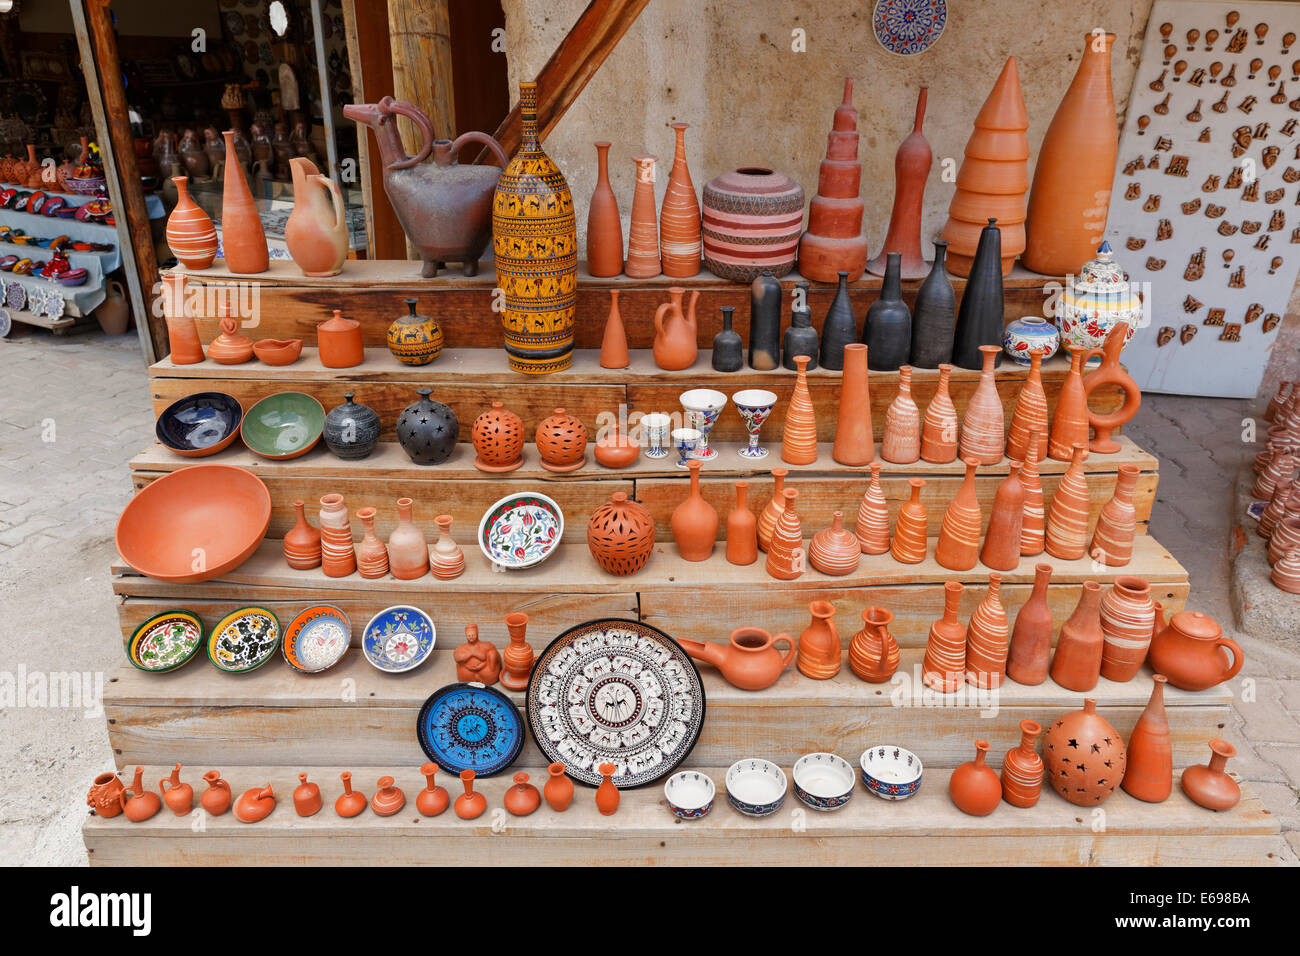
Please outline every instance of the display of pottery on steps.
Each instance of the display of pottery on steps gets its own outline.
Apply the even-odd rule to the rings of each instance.
[[[799,244],[798,261],[800,273],[807,278],[821,282],[833,282],[840,271],[846,272],[849,281],[855,281],[861,277],[865,268],[868,251],[863,225],[864,203],[860,197],[861,165],[858,159],[859,137],[857,126],[858,114],[852,103],[853,79],[845,78],[842,103],[835,109],[825,157],[820,164],[817,192],[809,202],[809,220]]]
[[[923,85],[918,91],[913,129],[900,145],[895,156],[895,196],[889,224],[880,254],[867,264],[867,270],[876,275],[885,275],[887,255],[892,252],[900,253],[902,279],[920,279],[927,274],[928,267],[921,253],[921,218],[925,184],[932,165],[932,151],[922,131],[929,88]],[[941,263],[942,256],[936,255],[936,264]]]

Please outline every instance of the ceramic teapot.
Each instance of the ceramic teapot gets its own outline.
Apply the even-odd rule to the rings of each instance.
[[[661,304],[656,311],[654,321],[656,333],[653,345],[653,356],[657,366],[668,371],[680,370],[690,367],[698,356],[697,335],[696,304],[700,294],[699,289],[692,292],[687,310],[683,312],[682,301],[685,290],[681,287],[673,287],[669,289],[670,302]]]
[[[1244,663],[1244,653],[1236,642],[1223,636],[1220,626],[1209,616],[1199,612],[1182,611],[1175,614],[1163,625],[1157,619],[1156,632],[1149,649],[1148,662],[1155,672],[1166,675],[1172,686],[1188,691],[1204,690],[1230,679],[1240,671]],[[1231,652],[1231,662],[1223,652],[1224,647]]]
[[[794,658],[797,645],[789,635],[782,633],[773,636],[766,631],[755,627],[745,627],[732,631],[728,645],[682,639],[678,641],[691,657],[713,664],[732,685],[745,690],[762,690],[772,685]],[[788,649],[783,657],[775,645],[784,640]]]

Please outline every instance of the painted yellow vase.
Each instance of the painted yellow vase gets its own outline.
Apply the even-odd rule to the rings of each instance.
[[[498,180],[493,203],[493,242],[497,282],[504,295],[505,346],[511,369],[526,374],[547,374],[571,367],[577,282],[577,245],[573,198],[564,175],[540,147],[537,137],[537,100],[536,83],[520,83],[521,96],[522,144]]]

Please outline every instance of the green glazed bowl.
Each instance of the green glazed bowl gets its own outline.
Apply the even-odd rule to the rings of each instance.
[[[297,392],[285,392],[269,396],[256,403],[245,415],[241,427],[241,439],[251,451],[264,458],[279,460],[295,458],[304,454],[316,445],[323,432],[325,413],[322,404],[311,396]]]

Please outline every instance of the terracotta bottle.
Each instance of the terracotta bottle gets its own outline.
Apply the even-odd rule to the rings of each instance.
[[[363,578],[374,579],[386,576],[388,572],[388,558],[386,546],[377,536],[374,529],[376,509],[371,506],[357,510],[356,517],[363,523],[363,539],[356,547],[356,561],[358,570]]]
[[[868,381],[867,346],[857,343],[845,345],[836,433],[832,453],[833,459],[838,463],[851,466],[863,466],[870,463],[875,454]]]
[[[986,566],[1001,571],[1012,571],[1018,567],[1020,558],[1020,544],[1024,506],[1024,491],[1019,479],[1021,463],[1013,460],[1009,464],[1009,475],[998,485],[991,510],[991,514],[979,560]]]
[[[229,784],[221,778],[220,771],[211,770],[204,773],[203,779],[209,785],[200,798],[200,803],[206,812],[214,816],[219,816],[225,813],[229,808],[233,797]]]
[[[796,356],[795,361],[798,369],[794,389],[787,407],[782,440],[782,460],[791,464],[813,464],[817,459],[817,445],[816,416],[808,386],[806,372],[809,359],[805,356]]]
[[[610,277],[620,275],[623,270],[623,238],[621,221],[616,198],[610,186],[608,174],[608,154],[611,144],[607,142],[596,142],[598,169],[597,183],[589,204],[587,228],[587,263],[589,273],[594,277]]]
[[[308,523],[305,513],[305,503],[301,500],[294,500],[293,505],[296,516],[295,526],[282,538],[282,549],[287,563],[290,567],[300,570],[306,570],[320,566],[322,558],[320,532]]]
[[[909,363],[918,368],[935,368],[951,362],[955,330],[957,303],[955,291],[946,268],[946,258],[949,242],[935,240],[933,263],[928,274],[918,289],[913,303],[912,318],[912,340]]]
[[[351,783],[352,773],[348,771],[344,771],[339,774],[344,787],[344,792],[336,799],[335,806],[336,814],[341,817],[348,818],[357,816],[367,808],[369,801],[363,793],[353,790]]]
[[[720,306],[719,310],[722,316],[722,328],[714,337],[712,344],[711,364],[714,370],[727,373],[739,371],[744,365],[744,349],[740,336],[733,328],[733,316],[735,309],[731,306]]]
[[[331,493],[321,498],[318,516],[320,527],[322,555],[322,572],[329,577],[346,577],[357,570],[355,550],[347,508],[341,494]]]
[[[683,313],[682,302],[685,290],[681,287],[670,287],[670,302],[661,304],[657,309],[654,317],[655,337],[653,343],[653,354],[657,367],[669,371],[682,370],[690,367],[698,357],[696,306],[700,293],[699,289],[692,291],[687,311]]]
[[[960,582],[949,580],[944,584],[944,609],[942,617],[934,621],[930,628],[922,668],[922,680],[926,686],[942,693],[953,693],[966,682],[966,661],[967,631],[957,618],[963,587]]]
[[[285,242],[291,257],[305,276],[331,276],[340,273],[349,251],[349,234],[343,198],[339,185],[330,177],[322,175],[308,158],[294,157],[289,161],[294,189],[293,209],[284,227]]]
[[[389,568],[394,577],[401,580],[414,580],[427,574],[429,570],[429,551],[425,536],[413,522],[413,501],[409,498],[397,499],[398,522],[387,542]]]
[[[300,785],[293,790],[292,800],[297,815],[303,817],[312,816],[322,808],[322,801],[319,786],[314,783],[308,783],[308,773],[299,773]]]
[[[921,563],[925,558],[927,550],[928,516],[927,510],[920,500],[921,491],[925,484],[925,480],[914,476],[908,479],[910,490],[910,499],[900,507],[895,525],[890,551],[895,561],[907,564]]]
[[[1225,770],[1227,761],[1236,755],[1235,748],[1225,741],[1215,739],[1209,743],[1212,755],[1208,765],[1197,765],[1186,768],[1181,775],[1181,787],[1191,800],[1207,809],[1221,811],[1230,809],[1240,801],[1240,787]]]
[[[1062,626],[1053,658],[1050,673],[1054,682],[1068,690],[1083,692],[1093,689],[1099,680],[1104,639],[1099,615],[1101,592],[1101,585],[1094,581],[1084,581],[1078,603],[1071,616]]]
[[[716,542],[719,522],[717,511],[702,496],[700,491],[699,474],[702,463],[697,460],[690,460],[687,466],[690,471],[690,489],[687,498],[674,510],[671,520],[671,529],[681,557],[688,561],[703,561],[709,558]]]
[[[960,444],[960,456],[964,459],[974,457],[982,464],[995,464],[1002,460],[1005,447],[1003,405],[996,389],[994,366],[1002,350],[998,347],[991,345],[980,345],[979,350],[983,358],[983,365],[979,382],[968,404],[962,422]]]
[[[476,682],[489,686],[497,682],[503,667],[500,654],[491,642],[480,640],[477,624],[467,624],[465,628],[465,642],[458,646],[453,653],[458,681],[467,682]]]
[[[377,816],[392,816],[401,810],[405,804],[405,796],[402,790],[396,786],[394,778],[390,776],[382,776],[377,783],[377,790],[371,799],[371,808]]]
[[[689,125],[683,122],[669,124],[676,136],[674,159],[660,212],[660,241],[663,275],[675,278],[690,278],[700,272],[702,249],[701,215],[699,203],[687,164],[684,137]]]
[[[759,550],[765,553],[769,550],[771,538],[781,512],[784,508],[785,499],[783,494],[785,479],[788,474],[788,470],[780,467],[771,469],[774,484],[772,495],[759,516],[757,524],[757,539]]]
[[[843,527],[843,511],[834,511],[832,517],[832,524],[830,528],[820,531],[813,536],[808,549],[808,561],[816,570],[831,576],[841,576],[850,574],[857,570],[860,554],[860,546],[857,536]]]
[[[1126,682],[1135,676],[1146,659],[1156,622],[1156,609],[1150,595],[1150,586],[1146,580],[1132,575],[1120,575],[1102,595],[1099,612],[1104,641],[1100,672],[1103,677],[1116,682]]]
[[[176,763],[169,778],[164,778],[159,781],[159,789],[162,794],[163,801],[175,815],[182,816],[189,813],[193,806],[193,796],[194,792],[192,786],[181,781],[179,776],[182,764]]]
[[[883,554],[890,549],[888,505],[881,487],[879,478],[881,470],[881,462],[873,461],[870,465],[870,480],[859,507],[855,525],[855,532],[862,554]]]
[[[426,787],[419,792],[416,799],[416,805],[418,812],[425,816],[436,816],[445,811],[449,804],[450,798],[447,790],[435,783],[436,774],[440,769],[436,763],[427,762],[420,769],[420,773],[426,778]]]
[[[612,815],[617,811],[620,800],[619,791],[612,781],[612,777],[616,770],[616,766],[611,763],[603,763],[597,768],[602,777],[602,781],[597,789],[595,797],[596,806],[601,814],[607,816]]]
[[[605,324],[600,353],[600,364],[602,368],[613,369],[627,368],[630,364],[630,358],[626,332],[619,308],[619,290],[610,290],[610,308]]]
[[[433,576],[442,580],[451,580],[462,574],[465,568],[465,556],[459,545],[455,543],[451,535],[452,517],[444,514],[436,517],[435,521],[439,530],[439,536],[433,547],[430,560],[430,566]]]
[[[957,459],[959,427],[957,414],[949,393],[950,376],[954,367],[946,362],[938,366],[940,372],[936,392],[927,407],[922,425],[920,459],[932,463],[949,463]]]
[[[645,155],[632,158],[636,166],[636,179],[631,212],[627,255],[624,271],[627,276],[640,279],[657,277],[661,272],[660,251],[654,189],[656,156]]]
[[[887,462],[907,464],[918,460],[921,453],[921,426],[919,410],[911,394],[911,367],[904,365],[898,369],[899,379],[899,392],[886,411],[880,456]]]
[[[1045,513],[1043,492],[1038,463],[1041,459],[1036,450],[1038,443],[1035,431],[1031,430],[1030,437],[1027,443],[1027,456],[1023,462],[1020,474],[1021,483],[1024,494],[1024,512],[1021,535],[1021,556],[1035,556],[1042,553],[1045,545]]]
[[[1048,457],[1062,461],[1071,461],[1075,444],[1087,444],[1089,438],[1088,415],[1081,374],[1082,364],[1092,352],[1072,346],[1065,346],[1070,354],[1070,367],[1059,393],[1048,442]]]
[[[176,257],[188,270],[209,269],[215,257],[218,245],[217,235],[211,219],[188,194],[188,177],[180,176],[173,179],[177,189],[178,200],[167,221],[165,234],[168,247]]]
[[[1117,386],[1124,392],[1125,401],[1119,410],[1105,414],[1097,414],[1087,409],[1087,418],[1094,434],[1089,445],[1091,451],[1100,454],[1112,454],[1120,451],[1121,445],[1110,436],[1113,430],[1127,423],[1137,414],[1142,402],[1142,390],[1121,365],[1120,354],[1127,343],[1130,330],[1127,322],[1118,322],[1108,332],[1101,351],[1101,365],[1082,379],[1085,405],[1092,392],[1101,387]]]
[[[996,689],[1002,685],[1005,674],[1009,643],[1009,632],[1006,612],[1000,600],[999,593],[1002,578],[998,572],[990,572],[988,592],[972,615],[967,628],[966,682],[982,689]]]
[[[841,641],[834,621],[835,607],[829,601],[817,600],[810,603],[811,623],[799,636],[796,664],[798,670],[809,678],[821,680],[832,678],[840,671],[842,650]]]
[[[481,815],[487,808],[486,798],[480,793],[474,792],[473,785],[476,774],[472,769],[462,770],[459,775],[465,791],[454,800],[453,808],[456,815],[463,819],[474,819]]]
[[[145,789],[143,782],[143,766],[137,766],[132,784],[117,794],[122,813],[132,822],[139,822],[151,818],[161,809],[162,801],[158,794]]]
[[[255,787],[245,791],[235,802],[233,811],[236,818],[245,823],[254,823],[266,818],[274,810],[276,803],[273,789],[269,784],[264,787]]]
[[[203,361],[205,356],[194,318],[189,309],[185,293],[187,278],[184,274],[174,273],[163,277],[163,307],[168,336],[169,360],[175,365],[195,364]]]
[[[535,811],[541,804],[541,795],[535,786],[529,783],[529,774],[522,772],[513,775],[514,785],[506,790],[503,799],[503,805],[508,812],[515,816],[526,816]]]
[[[1076,560],[1083,557],[1086,553],[1090,500],[1083,464],[1087,452],[1085,444],[1075,444],[1072,462],[1056,487],[1047,517],[1045,535],[1045,549],[1049,555],[1065,560]]]
[[[548,767],[548,778],[543,788],[543,794],[547,803],[554,812],[562,812],[567,809],[574,796],[574,787],[572,782],[566,774],[566,766],[561,762],[552,762]]]
[[[1031,432],[1036,432],[1037,458],[1041,461],[1047,454],[1048,416],[1046,395],[1041,380],[1041,367],[1043,348],[1030,349],[1030,368],[1028,376],[1022,386],[1011,418],[1006,446],[1006,457],[1024,462],[1027,453]]]
[[[1164,707],[1163,693],[1167,678],[1160,674],[1154,674],[1151,696],[1128,741],[1128,760],[1122,783],[1123,789],[1136,798],[1148,802],[1162,802],[1171,794],[1173,779],[1173,766],[1170,730]]]
[[[1044,769],[1044,765],[1035,748],[1037,738],[1042,732],[1042,726],[1031,720],[1024,720],[1020,722],[1021,744],[1007,753],[1004,759],[1001,776],[1002,795],[1004,800],[1014,806],[1025,808],[1035,805],[1040,797]]]
[[[884,683],[892,677],[898,668],[900,655],[898,644],[888,628],[893,619],[893,614],[884,608],[872,606],[863,610],[862,615],[864,626],[851,640],[848,655],[850,667],[856,676],[869,683]]]
[[[747,503],[748,481],[740,480],[735,483],[737,498],[737,505],[728,515],[726,529],[726,558],[728,562],[737,565],[750,565],[756,561],[758,552],[757,529],[757,522]]]
[[[1114,726],[1096,711],[1096,699],[1086,698],[1082,710],[1071,712],[1051,723],[1044,738],[1043,755],[1047,779],[1058,793],[1071,803],[1080,806],[1095,806],[1105,801],[1121,783],[1126,767],[1127,755],[1123,739]],[[1087,754],[1090,759],[1080,760],[1079,754]]]
[[[974,760],[964,763],[953,771],[949,781],[949,794],[954,804],[965,813],[976,816],[990,815],[997,807],[1002,798],[1002,786],[997,774],[985,761],[989,746],[986,741],[980,740],[976,742],[976,756]]]
[[[927,274],[927,265],[921,253],[920,238],[922,208],[925,184],[932,165],[932,151],[922,131],[929,87],[922,86],[918,92],[913,129],[898,148],[895,158],[895,197],[888,230],[880,254],[867,265],[867,270],[876,275],[884,275],[887,252],[901,253],[902,279],[920,279]]]
[[[505,622],[510,640],[502,655],[503,669],[500,678],[501,685],[510,690],[519,691],[527,689],[534,661],[534,652],[526,640],[526,632],[529,619],[527,614],[520,612],[514,612],[506,616]]]
[[[798,494],[797,490],[787,488],[783,490],[784,504],[773,531],[766,561],[766,571],[771,577],[781,580],[795,580],[805,571],[805,552],[803,546],[800,520],[794,505]]]
[[[846,275],[853,280],[861,277],[867,258],[867,241],[862,229],[864,204],[860,197],[861,166],[858,160],[859,135],[857,125],[858,114],[852,103],[853,79],[845,78],[843,100],[835,111],[825,156],[820,165],[818,191],[809,204],[809,223],[799,243],[799,268],[802,275],[815,281],[833,282],[838,271],[847,270]]]
[[[1035,564],[1034,584],[1029,598],[1018,612],[1010,640],[1007,664],[1007,676],[1018,684],[1034,686],[1042,683],[1047,677],[1051,654],[1051,641],[1054,631],[1052,614],[1047,597],[1053,567],[1045,563]]]
[[[979,550],[982,516],[975,488],[975,480],[978,463],[974,458],[966,458],[964,462],[966,471],[963,482],[944,514],[936,547],[935,558],[940,565],[951,570],[970,570],[977,562]]]
[[[238,274],[258,274],[269,268],[269,254],[262,223],[240,163],[227,162],[224,172],[222,211],[222,238],[226,265],[230,272]],[[228,130],[223,133],[227,157],[235,156],[234,131]]]

